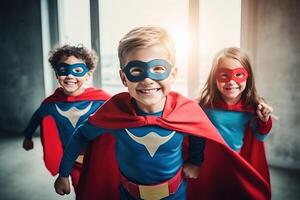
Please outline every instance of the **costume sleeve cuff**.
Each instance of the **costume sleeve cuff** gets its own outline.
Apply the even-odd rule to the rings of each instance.
[[[61,173],[60,171],[59,176],[63,177],[67,177],[65,178],[69,177],[69,174]]]
[[[264,135],[268,134],[270,131],[272,127],[272,119],[271,116],[267,122],[265,122],[263,121],[258,118],[257,117],[256,123],[257,121],[257,126],[259,134]]]
[[[60,169],[59,172],[59,176],[64,177],[69,177],[70,173],[69,174],[68,170],[66,170]]]
[[[32,136],[29,136],[25,135],[25,138],[29,140],[32,140]]]

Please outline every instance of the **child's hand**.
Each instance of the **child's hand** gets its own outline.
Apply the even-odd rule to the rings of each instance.
[[[27,151],[33,149],[34,145],[33,141],[31,140],[33,139],[29,139],[25,138],[23,141],[23,148]]]
[[[63,195],[71,193],[70,192],[70,186],[69,179],[68,177],[64,177],[58,176],[58,177],[55,182],[54,185],[55,190],[57,194]]]
[[[199,174],[199,168],[201,167],[192,164],[190,163],[185,163],[183,167],[184,176],[187,178],[197,178]]]
[[[257,111],[256,111],[259,118],[261,120],[264,122],[267,122],[273,111],[273,108],[270,106],[264,103],[260,103],[257,108]]]

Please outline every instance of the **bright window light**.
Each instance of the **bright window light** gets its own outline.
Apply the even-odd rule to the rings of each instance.
[[[241,0],[200,0],[199,11],[200,14],[199,19],[199,33],[200,31],[199,40],[199,50],[200,54],[199,57],[200,69],[198,90],[202,88],[208,76],[213,58],[217,52],[226,47],[233,46],[240,47],[241,16]]]

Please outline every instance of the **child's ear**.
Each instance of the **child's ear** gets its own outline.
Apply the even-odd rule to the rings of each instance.
[[[177,76],[177,67],[174,67],[171,72],[171,75],[170,75],[174,82],[176,80]]]
[[[86,80],[84,81],[87,81],[92,78],[94,70],[93,72],[93,70],[90,70],[87,72],[87,76],[86,74],[84,79]]]
[[[125,75],[123,71],[122,70],[121,68],[119,71],[119,75],[121,79],[122,83],[126,88],[127,86],[127,80]]]
[[[91,70],[87,72],[88,76],[88,78],[91,78],[93,74],[93,71]]]

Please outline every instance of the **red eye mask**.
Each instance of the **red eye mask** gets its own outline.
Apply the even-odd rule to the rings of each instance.
[[[218,69],[216,73],[216,79],[220,82],[230,82],[228,81],[233,80],[238,83],[241,83],[247,80],[248,76],[249,76],[247,71],[244,67],[240,67],[232,70],[230,69],[222,68]]]

